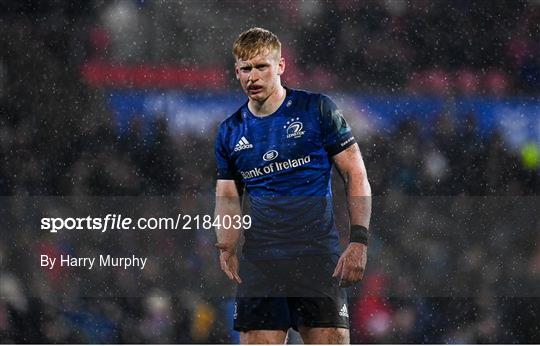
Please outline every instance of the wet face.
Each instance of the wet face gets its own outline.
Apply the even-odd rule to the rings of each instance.
[[[267,51],[247,60],[236,58],[235,70],[237,78],[240,82],[243,90],[251,101],[259,102],[263,102],[278,89],[281,84],[280,77],[284,70],[284,60],[278,56],[278,53],[274,51]]]

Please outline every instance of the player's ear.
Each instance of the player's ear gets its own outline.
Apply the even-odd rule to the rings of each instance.
[[[239,80],[240,79],[239,74],[239,69],[237,63],[235,63],[235,75],[237,80]]]
[[[280,57],[279,59],[278,66],[278,70],[277,74],[280,75],[284,73],[285,69],[285,61],[283,57]]]

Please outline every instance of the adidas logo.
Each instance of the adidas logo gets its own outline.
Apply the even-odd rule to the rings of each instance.
[[[349,318],[348,310],[346,304],[343,304],[343,305],[339,313],[340,316]]]
[[[240,151],[245,149],[249,149],[253,148],[253,145],[249,143],[245,137],[243,135],[236,145],[234,149],[235,152]]]

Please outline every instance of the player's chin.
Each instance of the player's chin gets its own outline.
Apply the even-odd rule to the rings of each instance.
[[[265,99],[264,93],[261,91],[254,93],[252,92],[248,92],[248,97],[253,100],[256,101],[264,101]]]

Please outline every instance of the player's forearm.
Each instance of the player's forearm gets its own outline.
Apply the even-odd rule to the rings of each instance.
[[[225,245],[229,248],[235,250],[239,242],[242,230],[240,228],[236,227],[234,222],[223,222],[224,219],[234,220],[236,216],[241,216],[241,206],[239,197],[225,197],[221,196],[216,198],[216,202],[215,215],[216,219],[221,220],[220,227],[216,227],[217,242]],[[223,227],[225,223],[230,227]]]
[[[346,186],[348,207],[350,220],[350,225],[360,225],[369,228],[371,213],[371,205],[372,203],[371,190],[365,169],[360,169],[350,172],[344,177]]]

